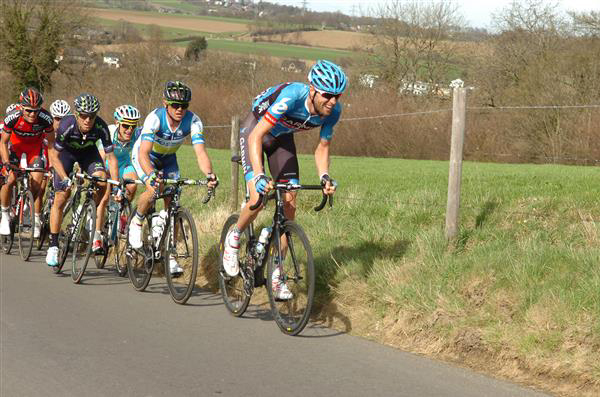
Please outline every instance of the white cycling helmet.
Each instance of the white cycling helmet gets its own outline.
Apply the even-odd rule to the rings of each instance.
[[[60,100],[56,100],[51,104],[50,108],[50,112],[53,118],[54,117],[59,117],[61,118],[69,114],[70,110],[71,110],[69,104],[64,100],[62,100],[58,99]]]
[[[20,106],[16,103],[12,103],[14,104],[10,104],[6,109],[6,114],[8,114],[10,113],[19,107]]]
[[[138,109],[131,105],[121,105],[115,109],[114,116],[115,120],[119,123],[137,124],[137,123],[141,117],[141,115]]]

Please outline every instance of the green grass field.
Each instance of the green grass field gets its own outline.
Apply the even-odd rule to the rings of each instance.
[[[460,236],[456,242],[447,245],[444,234],[448,166],[446,162],[366,158],[332,157],[331,174],[340,182],[334,208],[317,214],[310,209],[321,199],[318,193],[300,193],[297,220],[305,229],[312,243],[318,275],[318,295],[315,318],[339,328],[408,350],[456,360],[486,371],[539,384],[539,375],[543,374],[547,387],[572,384],[585,385],[596,393],[600,384],[600,242],[596,220],[600,218],[600,187],[597,167],[465,163],[463,170]],[[222,181],[216,201],[203,207],[196,196],[188,195],[203,230],[204,266],[215,266],[219,228],[229,212],[228,205],[230,165],[227,151],[211,150],[214,167]],[[317,181],[313,156],[299,155],[302,181],[309,184]],[[184,168],[197,170],[191,149],[185,147],[180,156]],[[272,211],[271,205],[262,219],[266,223]]]

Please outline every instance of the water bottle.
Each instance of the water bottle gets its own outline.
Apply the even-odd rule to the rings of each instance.
[[[260,234],[256,247],[256,251],[260,259],[261,257],[261,260],[263,256],[265,251],[265,247],[267,243],[272,230],[272,228],[268,227],[264,227],[266,228],[263,228]]]

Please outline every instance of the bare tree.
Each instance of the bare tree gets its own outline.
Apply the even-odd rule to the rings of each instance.
[[[175,53],[172,47],[167,43],[162,40],[162,34],[160,28],[154,25],[150,28],[150,38],[145,42],[137,44],[131,50],[127,52],[127,57],[124,62],[121,86],[133,95],[134,102],[139,106],[140,111],[147,113],[155,107],[160,104],[161,97],[164,84],[167,80],[175,79],[174,72],[176,68],[175,57]]]
[[[7,64],[15,78],[15,91],[21,90],[23,86],[34,86],[42,90],[50,89],[52,85],[51,75],[59,66],[56,60],[60,49],[73,44],[75,31],[83,26],[86,18],[78,0],[0,0],[0,48],[3,54],[2,60]]]
[[[378,22],[372,31],[374,43],[374,52],[371,63],[372,70],[399,88],[404,82],[413,83],[419,80],[435,83],[446,80],[449,71],[457,60],[455,48],[457,44],[452,41],[453,32],[464,24],[463,20],[455,3],[448,1],[421,2],[415,1],[390,0],[386,4],[382,5],[374,11]]]
[[[573,20],[574,27],[578,32],[589,35],[600,36],[600,12],[596,11],[591,11],[589,12],[583,12],[579,13],[575,12],[570,12],[569,14]]]

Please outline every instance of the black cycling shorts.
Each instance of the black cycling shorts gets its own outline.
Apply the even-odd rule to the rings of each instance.
[[[299,180],[299,166],[296,153],[296,149],[293,134],[285,134],[275,137],[270,134],[266,134],[263,139],[262,144],[263,153],[266,154],[269,166],[270,173],[275,181],[282,181]],[[248,137],[258,122],[253,113],[251,112],[242,123],[240,127],[240,149],[244,173],[246,182],[254,177],[249,155]]]
[[[105,168],[99,152],[96,146],[92,146],[83,150],[79,150],[75,153],[71,152],[66,148],[59,152],[59,159],[67,175],[72,172],[76,161],[79,165],[80,169],[90,175],[100,171],[105,171]],[[60,181],[60,177],[56,171],[54,174],[54,187],[58,190]]]

